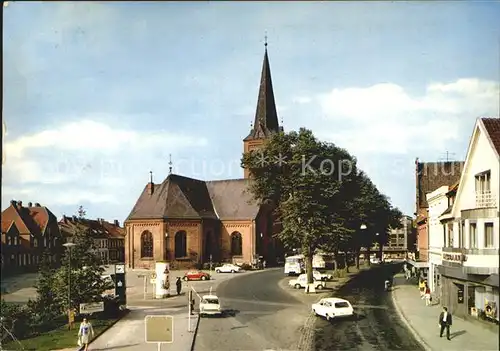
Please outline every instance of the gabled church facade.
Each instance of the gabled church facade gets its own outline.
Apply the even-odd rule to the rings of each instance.
[[[264,204],[259,204],[252,200],[252,195],[249,191],[250,174],[244,169],[244,178],[213,181],[205,181],[174,174],[170,174],[162,183],[156,184],[150,179],[125,222],[126,237],[125,250],[125,260],[128,268],[147,268],[154,269],[156,261],[166,261],[174,268],[187,268],[211,261],[216,262],[253,263],[259,255],[271,264],[282,253],[273,236],[278,229],[273,220],[272,209]],[[266,43],[255,118],[250,133],[243,141],[245,153],[260,148],[270,136],[283,130],[278,121]]]

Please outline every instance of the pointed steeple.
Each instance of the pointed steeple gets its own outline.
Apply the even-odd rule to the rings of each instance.
[[[256,112],[253,127],[249,135],[243,140],[262,139],[267,138],[273,133],[278,132],[281,130],[279,125],[275,101],[268,55],[267,48],[267,37],[266,37],[264,58],[262,68],[260,84]]]

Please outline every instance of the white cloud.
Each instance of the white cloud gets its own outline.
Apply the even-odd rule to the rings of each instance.
[[[379,152],[386,153],[400,153],[417,152],[422,149],[436,149],[444,150],[449,141],[458,141],[471,132],[463,128],[470,128],[470,121],[482,115],[498,115],[500,87],[498,83],[476,79],[460,79],[455,82],[430,84],[423,95],[417,96],[410,94],[401,86],[391,83],[384,83],[365,88],[356,87],[344,89],[335,89],[327,94],[320,94],[317,99],[324,115],[319,135],[351,150],[354,154]],[[346,123],[353,127],[342,128]]]
[[[123,197],[123,193],[139,173],[148,171],[150,166],[162,161],[157,159],[159,154],[173,152],[186,148],[207,146],[207,139],[182,134],[157,130],[149,132],[141,132],[124,129],[87,119],[83,119],[29,135],[24,135],[14,139],[4,141],[5,158],[3,184],[8,186],[4,189],[4,194],[12,198],[24,194],[36,195],[37,201],[60,205],[78,204],[84,201],[95,203],[118,203],[118,196]]]
[[[312,102],[312,98],[311,98],[307,96],[298,96],[293,99],[294,104],[295,103],[300,104],[307,104],[311,102]]]

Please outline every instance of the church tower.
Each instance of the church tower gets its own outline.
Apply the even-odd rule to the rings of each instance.
[[[277,113],[273,89],[267,47],[267,39],[265,45],[265,51],[262,69],[255,119],[248,136],[243,140],[244,146],[244,153],[247,153],[253,150],[259,149],[272,134],[283,131],[283,127],[279,126]],[[250,177],[249,171],[244,168],[244,177],[245,179]]]

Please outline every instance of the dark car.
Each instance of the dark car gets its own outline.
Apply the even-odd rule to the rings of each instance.
[[[202,271],[197,270],[193,270],[185,273],[183,280],[187,281],[190,280],[210,280],[210,276],[209,274]]]

